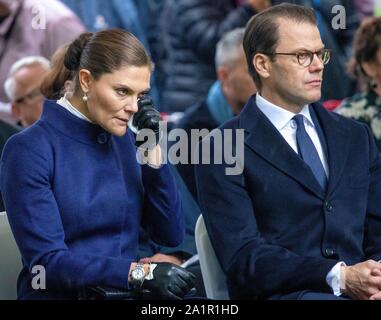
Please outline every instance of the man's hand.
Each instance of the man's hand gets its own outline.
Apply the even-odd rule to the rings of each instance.
[[[269,0],[246,0],[246,4],[250,5],[252,8],[258,12],[260,12],[266,9],[271,6],[271,1]]]
[[[373,297],[373,299],[381,298],[380,289],[381,291],[381,264],[373,260],[367,260],[367,261],[351,266],[342,266],[341,273],[342,280],[344,288],[343,289],[343,293],[354,299],[367,300]]]
[[[374,269],[372,269],[371,274],[372,276],[381,277],[381,270],[376,268]],[[381,300],[381,291],[379,291],[379,292],[375,294],[370,297],[370,300]]]
[[[160,299],[164,299],[181,300],[191,289],[195,287],[195,275],[180,267],[170,263],[158,263],[153,272],[153,280],[145,280],[142,285],[142,288],[150,290],[153,293]]]
[[[143,258],[138,262],[143,263],[155,263],[166,262],[174,264],[180,266],[182,263],[183,262],[181,258],[176,255],[170,255],[159,253],[158,253],[150,257]]]

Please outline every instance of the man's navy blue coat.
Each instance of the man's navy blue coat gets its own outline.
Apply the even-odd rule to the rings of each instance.
[[[243,173],[239,175],[225,175],[226,164],[197,165],[196,172],[199,200],[209,234],[217,255],[227,275],[231,298],[268,297],[307,290],[318,292],[332,292],[326,281],[327,274],[338,261],[351,265],[368,259],[381,260],[381,162],[379,153],[369,129],[365,125],[329,112],[318,104],[311,104],[325,136],[329,169],[329,181],[326,193],[322,190],[310,169],[288,144],[266,116],[257,108],[254,95],[239,116],[224,124],[220,129],[244,129],[245,135],[244,146]],[[206,139],[202,144],[209,144],[213,151],[213,139]],[[233,151],[236,144],[233,138]]]

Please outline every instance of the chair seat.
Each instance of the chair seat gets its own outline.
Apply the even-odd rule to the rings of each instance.
[[[226,277],[216,256],[208,235],[203,216],[201,214],[198,219],[196,224],[195,231],[196,245],[199,257],[202,275],[205,287],[207,298],[213,299],[224,300],[228,300],[229,296],[226,281]]]
[[[7,216],[5,212],[0,212],[0,259],[1,263],[0,278],[0,300],[12,300],[17,299],[17,279],[20,272],[22,268],[21,257],[8,222]]]

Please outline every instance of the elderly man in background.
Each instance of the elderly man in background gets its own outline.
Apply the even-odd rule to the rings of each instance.
[[[8,73],[10,65],[24,56],[39,55],[49,58],[59,46],[70,41],[85,30],[85,28],[75,14],[71,11],[63,4],[56,0],[0,0],[0,83],[3,84]],[[2,84],[0,87],[0,102],[3,102],[2,111],[9,111],[9,107],[3,105],[8,102]]]
[[[177,123],[176,128],[183,129],[188,133],[189,137],[192,129],[206,129],[210,131],[216,128],[240,113],[240,112],[252,94],[256,93],[256,86],[249,74],[243,47],[244,28],[237,28],[226,33],[218,43],[216,47],[215,64],[217,80],[210,88],[206,99],[189,107],[181,120]],[[188,163],[180,163],[176,165],[178,170],[189,190],[195,199],[197,199],[197,195],[194,170],[194,165],[191,164],[193,157],[192,151],[196,147],[189,138],[188,145]]]
[[[12,66],[4,85],[4,89],[7,97],[11,103],[12,114],[17,120],[17,124],[22,127],[27,127],[31,125],[39,119],[42,111],[43,96],[40,90],[40,85],[41,81],[49,69],[49,61],[45,58],[41,56],[29,56],[16,61]]]

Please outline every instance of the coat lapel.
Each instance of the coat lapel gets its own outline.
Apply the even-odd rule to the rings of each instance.
[[[323,107],[317,104],[312,104],[324,133],[326,140],[328,152],[327,159],[328,159],[329,173],[327,195],[331,195],[343,174],[344,169],[347,157],[348,157],[348,152],[350,137],[350,133],[341,122],[339,116],[335,117]]]
[[[319,197],[325,200],[325,193],[314,176],[310,168],[293,150],[278,131],[272,124],[268,118],[260,111],[255,102],[255,95],[249,101],[240,115],[240,125],[247,133],[245,140],[245,144],[256,153],[275,167],[284,173],[297,181]]]

